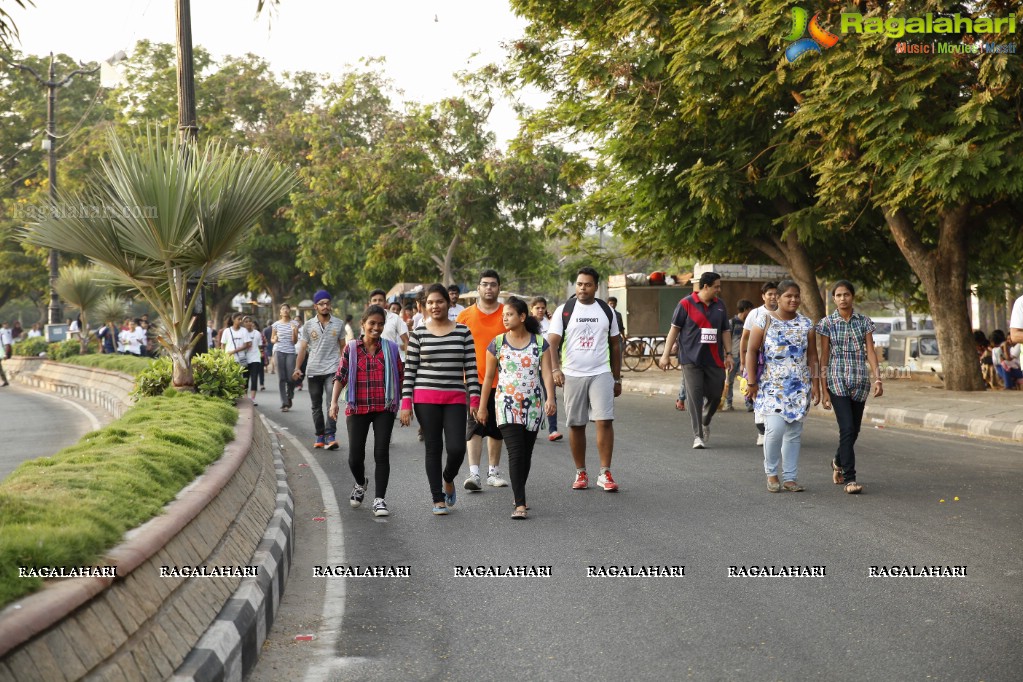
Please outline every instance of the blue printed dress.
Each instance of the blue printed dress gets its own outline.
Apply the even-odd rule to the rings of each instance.
[[[807,358],[808,334],[814,327],[810,319],[800,313],[793,320],[785,321],[772,316],[764,316],[758,323],[763,328],[768,326],[763,345],[765,365],[755,400],[754,408],[757,413],[763,415],[780,415],[788,422],[800,420],[807,414],[811,401],[811,381]]]

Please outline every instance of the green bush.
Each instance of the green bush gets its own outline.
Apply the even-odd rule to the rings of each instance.
[[[37,357],[42,353],[47,352],[49,345],[45,338],[41,336],[20,341],[12,345],[12,355],[21,356]]]
[[[62,361],[66,363],[81,366],[119,372],[133,376],[149,368],[153,361],[153,359],[131,355],[113,354],[91,354],[82,356],[72,356]]]
[[[195,374],[195,381],[197,390],[200,394],[225,399],[233,403],[236,399],[245,395],[246,383],[241,365],[230,355],[221,349],[215,349],[193,358],[192,363]]]
[[[76,339],[66,339],[66,340],[49,344],[47,352],[48,358],[52,360],[59,361],[72,356],[76,356],[80,355],[80,342]]]
[[[193,357],[192,364],[197,392],[203,395],[223,399],[233,403],[238,398],[245,394],[246,384],[241,366],[229,355],[221,349],[215,349],[205,354]],[[132,394],[135,399],[163,395],[172,385],[172,364],[169,358],[160,358],[136,375],[135,389]]]
[[[172,361],[167,357],[155,360],[145,369],[136,374],[135,385],[131,396],[136,400],[146,397],[152,397],[164,394],[165,390],[170,386],[172,379]]]

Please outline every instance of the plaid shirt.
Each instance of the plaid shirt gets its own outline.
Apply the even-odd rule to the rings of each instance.
[[[837,310],[818,322],[816,329],[818,335],[829,337],[830,341],[829,357],[823,359],[826,366],[826,377],[828,390],[836,396],[847,396],[858,402],[866,402],[871,384],[869,377],[866,356],[866,334],[874,332],[875,326],[870,318],[854,311],[847,323]]]
[[[367,352],[361,337],[357,342],[357,360],[358,366],[356,376],[356,404],[346,403],[345,416],[356,414],[360,415],[387,411],[386,400],[384,355],[379,344],[376,351],[372,356]],[[336,376],[342,387],[347,385],[349,372],[347,352],[342,352]],[[399,359],[397,382],[400,387],[402,379],[402,367]]]

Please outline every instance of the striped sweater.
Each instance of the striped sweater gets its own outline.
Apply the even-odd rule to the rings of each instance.
[[[471,332],[465,325],[457,324],[453,331],[443,336],[435,336],[423,326],[410,332],[402,394],[402,409],[411,409],[413,403],[438,404],[464,404],[467,390],[471,407],[479,406],[480,388],[477,372],[475,349]]]

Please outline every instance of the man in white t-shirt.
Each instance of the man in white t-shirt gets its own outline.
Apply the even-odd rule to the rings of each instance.
[[[778,309],[778,301],[777,282],[767,282],[761,288],[764,305],[754,309],[749,313],[744,321],[742,334],[740,342],[740,354],[737,360],[740,365],[740,375],[749,377],[748,373],[743,375],[744,367],[743,367],[749,338],[751,331],[766,315]],[[755,414],[754,419],[758,433],[755,445],[763,445],[765,438],[765,428],[762,417]],[[750,372],[755,372],[757,368],[751,368]],[[748,411],[752,411],[752,407],[747,407]]]
[[[1023,343],[1023,295],[1014,302],[1010,318],[1010,339],[1012,343]]]
[[[381,338],[389,340],[398,345],[403,359],[408,342],[408,327],[400,316],[388,310],[388,305],[386,301],[386,293],[381,289],[376,289],[371,293],[368,305],[377,305],[385,310],[386,316],[384,328],[381,334]]]
[[[13,335],[6,323],[0,323],[0,379],[2,382],[0,386],[5,387],[10,385],[3,369],[3,359],[9,359],[12,355]]]
[[[448,292],[450,303],[448,314],[450,321],[456,321],[459,313],[465,309],[465,307],[457,303],[461,294],[460,289],[457,285],[450,285],[448,288]]]
[[[572,489],[588,488],[588,478],[585,466],[587,420],[596,422],[597,446],[600,462],[600,472],[596,484],[608,492],[617,492],[618,486],[610,472],[613,450],[614,399],[621,394],[621,336],[615,316],[609,306],[595,297],[599,276],[595,269],[586,266],[578,271],[575,284],[575,299],[556,308],[548,333],[555,385],[564,387],[570,446],[577,473]],[[566,306],[569,311],[566,321]]]

